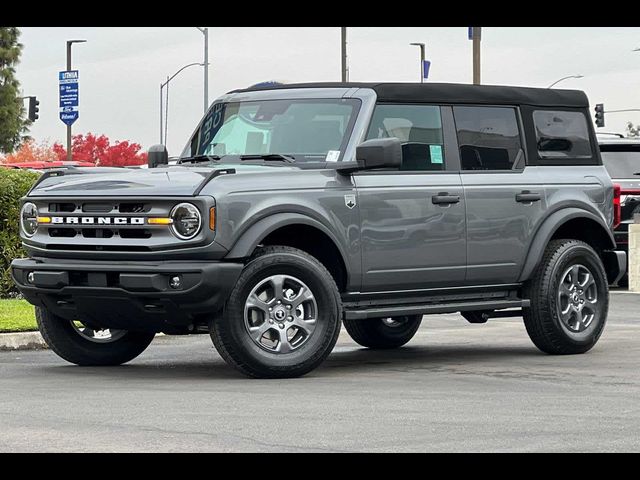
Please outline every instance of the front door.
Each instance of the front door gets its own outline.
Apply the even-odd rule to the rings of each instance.
[[[412,290],[457,285],[464,283],[466,262],[465,203],[458,164],[459,160],[450,131],[454,134],[451,108],[429,105],[411,105],[381,104],[376,107],[366,139],[396,137],[403,142],[403,163],[400,170],[364,171],[354,174],[361,217],[361,236],[363,271],[362,291]]]

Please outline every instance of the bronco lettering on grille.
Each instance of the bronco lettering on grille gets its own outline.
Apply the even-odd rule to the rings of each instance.
[[[85,216],[81,217],[75,216],[55,216],[51,218],[51,224],[71,224],[94,225],[96,224],[101,225],[144,225],[145,221],[144,217],[93,217]]]

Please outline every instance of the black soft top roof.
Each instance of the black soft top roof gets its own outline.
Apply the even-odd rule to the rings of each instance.
[[[264,90],[273,90],[303,88],[371,88],[376,92],[380,102],[418,102],[492,104],[499,105],[503,104],[516,105],[523,104],[536,106],[584,108],[589,106],[587,96],[583,91],[558,89],[520,87],[512,86],[477,85],[445,83],[382,83],[329,82],[325,83],[304,83],[257,87],[235,90],[228,93],[234,93]]]

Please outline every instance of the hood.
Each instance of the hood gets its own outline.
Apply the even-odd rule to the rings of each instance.
[[[235,168],[238,174],[261,171],[275,167],[252,165],[224,164],[213,167],[193,167],[175,166],[151,169],[91,168],[85,168],[67,172],[61,175],[47,176],[30,192],[29,196],[62,196],[66,197],[79,196],[192,196],[201,184],[213,171],[230,168]]]

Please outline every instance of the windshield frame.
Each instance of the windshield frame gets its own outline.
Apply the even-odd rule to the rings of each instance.
[[[267,152],[263,155],[290,155],[297,158],[292,162],[298,165],[334,163],[344,160],[347,150],[347,146],[350,142],[362,107],[362,100],[358,98],[348,98],[335,96],[326,98],[295,98],[291,97],[279,98],[255,99],[236,99],[228,101],[222,101],[216,100],[201,120],[181,153],[180,158],[189,158],[200,153],[192,151],[195,138],[198,136],[203,123],[211,111],[220,105],[262,103],[280,101],[285,101],[293,103],[301,103],[334,104],[337,106],[344,104],[350,106],[352,110],[342,136],[341,142],[338,148],[340,154],[337,160],[327,162],[327,154],[322,155],[314,154],[314,152],[305,153],[301,152]],[[224,157],[235,158],[247,155],[255,155],[247,152],[240,154],[229,154],[223,155]],[[299,160],[299,158],[307,158],[304,160]]]
[[[328,162],[324,160],[316,162],[306,161],[289,164],[302,168],[323,168],[342,162],[355,161],[355,153],[357,145],[363,140],[370,116],[374,108],[377,96],[374,90],[370,88],[341,87],[303,88],[292,88],[266,89],[228,93],[216,99],[211,105],[206,114],[202,116],[185,145],[179,158],[188,158],[191,154],[191,143],[207,116],[216,104],[249,101],[257,101],[275,99],[291,100],[356,99],[360,102],[349,123],[351,128],[345,132],[346,145],[341,147],[341,155],[337,162]]]

